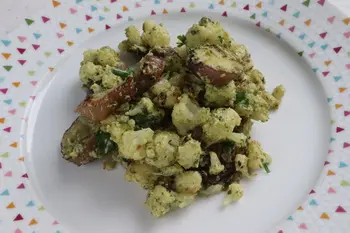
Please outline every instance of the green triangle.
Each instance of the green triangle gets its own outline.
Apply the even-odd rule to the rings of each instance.
[[[25,19],[25,23],[26,21],[27,25],[30,25],[34,23],[35,21],[31,19]]]
[[[342,180],[340,185],[343,186],[350,186],[350,182],[346,181],[347,180]]]
[[[270,31],[271,33],[271,29],[270,28],[266,28],[266,30],[265,31],[269,33]]]
[[[35,71],[28,71],[28,75],[30,76],[34,76],[35,75]]]
[[[304,5],[307,7],[309,7],[310,3],[310,0],[307,0],[303,2],[303,6]]]
[[[347,54],[350,58],[350,52],[349,52]]]
[[[109,12],[111,10],[109,8],[105,7],[104,8],[104,12]]]
[[[40,211],[46,210],[45,209],[45,207],[43,206],[41,206],[37,209]]]
[[[46,52],[44,53],[46,57],[48,57],[52,55],[52,53],[50,52]]]
[[[301,57],[302,57],[304,52],[305,51],[302,51],[297,54]]]
[[[24,102],[20,102],[19,105],[22,107],[26,107],[26,102],[22,101]]]
[[[3,66],[4,69],[9,72],[12,68],[12,66]]]
[[[237,5],[236,2],[233,2],[231,6],[232,8],[236,8]]]
[[[6,152],[2,154],[0,156],[2,158],[8,158],[9,157],[9,153],[7,152]]]
[[[249,19],[254,19],[255,21],[256,17],[256,14],[255,13],[249,17],[251,18]]]
[[[333,120],[332,119],[330,123],[333,124],[336,122]]]

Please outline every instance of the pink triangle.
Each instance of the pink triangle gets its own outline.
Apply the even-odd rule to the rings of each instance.
[[[28,174],[26,173],[21,176],[23,178],[28,178]]]
[[[223,17],[227,17],[228,15],[227,16],[227,11],[224,11],[222,15]]]
[[[23,43],[27,38],[22,36],[18,36],[18,39],[21,40],[19,41]]]
[[[181,13],[185,13],[186,11],[184,7],[181,9]]]
[[[334,153],[333,152],[333,150],[328,150],[328,154]]]
[[[345,32],[344,35],[348,40],[350,37],[350,30],[349,32]]]
[[[344,116],[349,116],[350,115],[350,111],[344,111]]]
[[[279,230],[278,233],[283,233],[283,230]]]
[[[4,129],[2,130],[9,133],[11,132],[11,127],[8,127]]]
[[[168,3],[172,3],[174,1],[172,0],[167,0]]]
[[[142,6],[138,3],[136,3],[135,7],[138,8],[140,8]]]
[[[295,28],[295,26],[293,26],[288,29],[292,32],[294,32]]]
[[[55,220],[52,224],[53,225],[58,225],[59,224],[58,221]]]
[[[11,115],[15,115],[16,111],[16,109],[13,109],[8,111]]]
[[[346,64],[346,68],[350,70],[350,64]]]
[[[50,20],[50,18],[43,16],[42,15],[42,20],[45,24],[46,23]]]
[[[156,13],[153,9],[151,12],[151,15],[156,15]]]
[[[344,142],[343,147],[344,148],[346,148],[350,147],[350,143],[346,142]]]
[[[17,228],[14,233],[24,233],[19,229]]]
[[[37,85],[38,81],[32,81],[30,82],[33,86]]]
[[[324,39],[327,35],[327,32],[323,32],[325,33],[321,33],[320,36],[320,37]]]
[[[248,4],[242,9],[249,11],[249,4]]]
[[[22,54],[27,50],[24,48],[17,48],[18,52],[21,54]]]
[[[337,54],[339,53],[342,48],[341,46],[339,47],[337,47],[333,49]]]
[[[316,54],[314,51],[313,53],[309,54],[309,57],[314,58]]]
[[[335,212],[340,213],[346,213],[347,212],[342,206],[338,206]]]
[[[57,49],[60,54],[61,54],[65,51],[63,49]]]
[[[35,100],[36,96],[31,96],[29,97],[33,100]]]
[[[335,18],[335,16],[333,16],[327,19],[330,23],[333,23]]]
[[[337,134],[338,133],[344,131],[344,128],[338,127],[336,129]]]
[[[327,71],[326,71],[322,72],[322,73],[324,77],[329,76],[327,75],[331,72]]]
[[[259,22],[255,25],[260,28],[261,26],[261,22]]]
[[[23,66],[26,62],[26,60],[18,60],[19,63]]]
[[[78,11],[76,9],[72,8],[69,9],[71,14],[74,14]]]
[[[4,176],[7,177],[12,177],[12,171],[9,171],[5,173]]]
[[[281,9],[281,10],[286,12],[287,10],[287,4],[285,5],[279,9]]]
[[[91,20],[93,18],[91,16],[87,15],[85,17],[87,21]]]
[[[2,163],[0,163],[0,169],[2,169]]]
[[[118,19],[124,18],[119,14],[117,14],[116,18],[117,16],[117,20]]]
[[[322,6],[324,6],[325,2],[325,0],[319,0],[318,3]]]
[[[337,193],[336,192],[331,186],[328,190],[329,195],[330,194],[333,193]]]
[[[62,38],[64,35],[60,33],[58,33],[56,34],[58,38]]]
[[[34,50],[38,50],[36,49],[40,48],[40,45],[34,44],[32,44],[32,48],[33,46]]]
[[[8,88],[2,88],[4,89],[0,89],[0,93],[1,92],[4,94],[6,94],[8,90]]]
[[[23,183],[22,183],[16,188],[19,189],[25,189],[25,187]]]
[[[301,223],[298,227],[299,229],[308,230],[308,228],[306,224],[305,223]]]

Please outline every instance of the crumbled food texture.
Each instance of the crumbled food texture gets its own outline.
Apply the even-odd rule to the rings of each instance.
[[[154,139],[151,143],[147,144],[146,148],[146,152],[147,156],[145,160],[146,163],[158,168],[162,168],[167,167],[174,164],[178,152],[178,148],[180,144],[180,137],[176,133],[164,131],[160,131],[155,134]]]
[[[79,72],[81,82],[85,85],[87,85],[92,82],[96,82],[101,80],[101,75],[99,74],[103,73],[103,67],[99,65],[95,65],[94,63],[89,61],[83,64],[80,69],[80,74]]]
[[[203,190],[200,191],[200,195],[205,196],[210,196],[218,194],[222,192],[224,188],[222,184],[218,184],[210,186],[207,189]]]
[[[245,155],[241,154],[237,154],[235,158],[235,167],[236,171],[241,173],[243,177],[251,178],[250,177],[252,176],[249,174],[248,165],[248,157]]]
[[[252,70],[246,73],[246,74],[249,78],[250,81],[256,85],[256,89],[261,90],[265,90],[265,79],[263,75],[260,71],[256,69],[252,69]]]
[[[236,96],[236,91],[235,82],[231,81],[229,84],[222,87],[218,87],[214,85],[208,84],[205,85],[205,93],[204,97],[206,101],[206,105],[210,106],[219,107],[227,106],[228,107],[233,107]]]
[[[138,184],[145,189],[149,190],[153,188],[158,177],[155,173],[157,173],[156,172],[155,168],[149,165],[138,162],[133,162],[127,167],[125,175],[125,179],[130,182],[134,182]]]
[[[111,89],[116,86],[118,86],[123,83],[123,79],[120,77],[112,73],[112,71],[113,67],[111,67],[108,65],[107,65],[104,72],[101,74],[102,78],[102,84],[103,88],[107,89]]]
[[[101,130],[103,131],[111,134],[111,138],[114,142],[118,144],[118,145],[122,143],[122,138],[123,134],[127,131],[133,130],[135,126],[135,124],[132,120],[131,122],[127,116],[126,119],[122,119],[126,117],[120,117],[110,116],[105,120],[101,122]]]
[[[250,71],[253,67],[253,63],[251,59],[251,55],[249,54],[248,50],[245,45],[239,44],[231,44],[230,50],[233,52],[233,56],[235,60],[240,62],[240,63],[244,65],[244,70],[245,72]]]
[[[200,142],[193,139],[190,139],[190,140],[186,142],[178,148],[178,154],[177,161],[180,165],[186,169],[193,168],[198,168],[200,157],[203,153]]]
[[[185,135],[191,130],[198,126],[203,124],[204,123],[209,119],[210,115],[210,110],[207,108],[203,108],[199,107],[197,103],[190,99],[188,95],[186,94],[185,94],[180,97],[180,102],[174,106],[172,114],[172,119],[173,123],[176,127],[179,134],[181,135]]]
[[[248,144],[248,168],[250,173],[252,173],[257,170],[262,168],[263,166],[263,164],[267,164],[271,163],[271,157],[266,153],[263,150],[260,143],[256,141],[250,141]]]
[[[233,184],[229,185],[226,197],[225,196],[224,204],[225,206],[230,204],[239,200],[243,197],[244,191],[243,186],[241,184],[235,183],[231,183]]]
[[[184,170],[179,164],[178,164],[176,164],[171,166],[165,167],[160,169],[160,174],[163,176],[169,177],[171,176],[175,176],[185,171]]]
[[[146,145],[151,142],[153,141],[153,139],[154,133],[152,129],[148,128],[147,129],[143,129],[138,131],[127,131],[123,133],[121,143],[118,144],[120,150],[121,156],[127,159],[136,160],[140,160],[144,159],[147,155],[146,150]]]
[[[138,45],[141,46],[142,44],[141,35],[140,37],[140,32],[137,27],[133,26],[129,26],[131,27],[126,28],[125,33],[127,37],[129,42],[132,44]]]
[[[190,205],[195,201],[196,195],[182,194],[177,194],[176,197],[176,203],[175,205],[180,208],[184,208]]]
[[[199,172],[195,171],[184,171],[186,172],[180,174],[176,176],[175,180],[175,184],[176,190],[178,193],[192,194],[196,194],[201,188],[202,177],[201,176]]]
[[[136,105],[135,107],[125,113],[125,115],[130,116],[135,116],[139,114],[147,113],[148,114],[156,113],[159,111],[155,106],[151,99],[147,98],[148,97],[143,97]]]
[[[170,41],[170,37],[168,32],[164,27],[162,24],[157,24],[153,21],[151,20],[146,20],[143,26],[144,31],[141,37],[143,44],[147,46],[152,48],[157,46],[162,47],[170,46],[169,45]]]
[[[275,108],[275,109],[279,109],[278,108],[281,102],[283,97],[284,97],[285,93],[285,88],[281,85],[280,85],[276,87],[273,92],[272,95],[277,99],[278,103],[276,107]]]
[[[187,47],[188,46],[184,45],[180,47],[176,47],[175,50],[180,57],[184,60],[186,60],[188,55]]]
[[[110,47],[106,46],[104,47],[103,47],[97,51],[97,55],[96,60],[97,64],[102,65],[100,66],[105,66],[110,65],[108,66],[116,67],[121,61],[119,57],[119,54],[113,49]]]
[[[148,193],[147,199],[145,203],[147,207],[150,211],[153,216],[156,217],[160,217],[164,215],[169,212],[172,208],[176,201],[176,195],[174,192],[168,191],[165,187],[158,185],[155,188]]]
[[[158,106],[172,109],[177,102],[178,104],[178,99],[181,95],[182,93],[180,88],[176,86],[171,85],[170,81],[165,79],[164,79],[154,85],[151,89],[152,94],[154,95],[153,100]]]
[[[210,166],[209,173],[213,175],[216,175],[223,171],[225,168],[221,163],[216,153],[214,152],[209,152],[210,158]]]

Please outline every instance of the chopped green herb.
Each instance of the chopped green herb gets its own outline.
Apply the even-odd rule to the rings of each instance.
[[[245,106],[247,106],[249,104],[249,100],[248,99],[245,92],[239,92],[236,94],[236,98],[235,102],[236,106],[238,104]]]
[[[127,70],[123,70],[115,68],[112,71],[113,74],[118,76],[122,78],[126,78],[133,74],[135,71],[135,70],[130,68]]]
[[[234,148],[234,143],[231,141],[224,141],[226,142],[222,142],[223,150],[224,153],[232,153],[232,152]]]
[[[270,173],[270,170],[267,163],[264,163],[263,166],[266,172],[266,173]]]
[[[118,150],[118,148],[117,144],[110,139],[111,135],[108,133],[102,131],[98,131],[96,135],[96,145],[97,153],[101,155],[106,155],[110,152],[116,150]]]
[[[162,119],[160,116],[149,115],[145,114],[138,114],[131,118],[136,121],[135,122],[135,123],[142,128],[148,128],[153,126],[159,124]]]
[[[220,43],[223,43],[224,42],[224,38],[222,36],[218,36],[218,37],[220,41]]]
[[[180,47],[186,44],[186,36],[184,35],[180,35],[177,37],[179,41],[177,43],[177,47]]]

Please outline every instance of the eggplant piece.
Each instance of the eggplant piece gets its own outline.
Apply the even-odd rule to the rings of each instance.
[[[117,108],[122,104],[128,102],[136,96],[145,92],[161,78],[165,68],[165,60],[164,56],[155,56],[151,52],[142,59],[140,69],[133,77],[129,77],[123,84],[110,90],[102,97],[98,98],[94,98],[94,96],[90,96],[77,107],[76,112],[80,113],[83,116],[93,121],[101,121],[105,119]]]
[[[95,135],[98,128],[96,124],[80,116],[73,122],[69,129],[66,130],[63,136],[61,143],[61,153],[64,159],[73,163],[79,166],[87,164],[96,160],[96,158],[90,156],[90,152],[94,151],[96,147],[96,137]]]
[[[187,61],[187,65],[190,71],[204,81],[216,86],[222,86],[227,85],[230,81],[239,79],[243,73],[245,69],[245,64],[241,59],[237,59],[237,57],[235,53],[218,45],[204,45],[195,49],[191,49],[189,53],[189,57]]]

